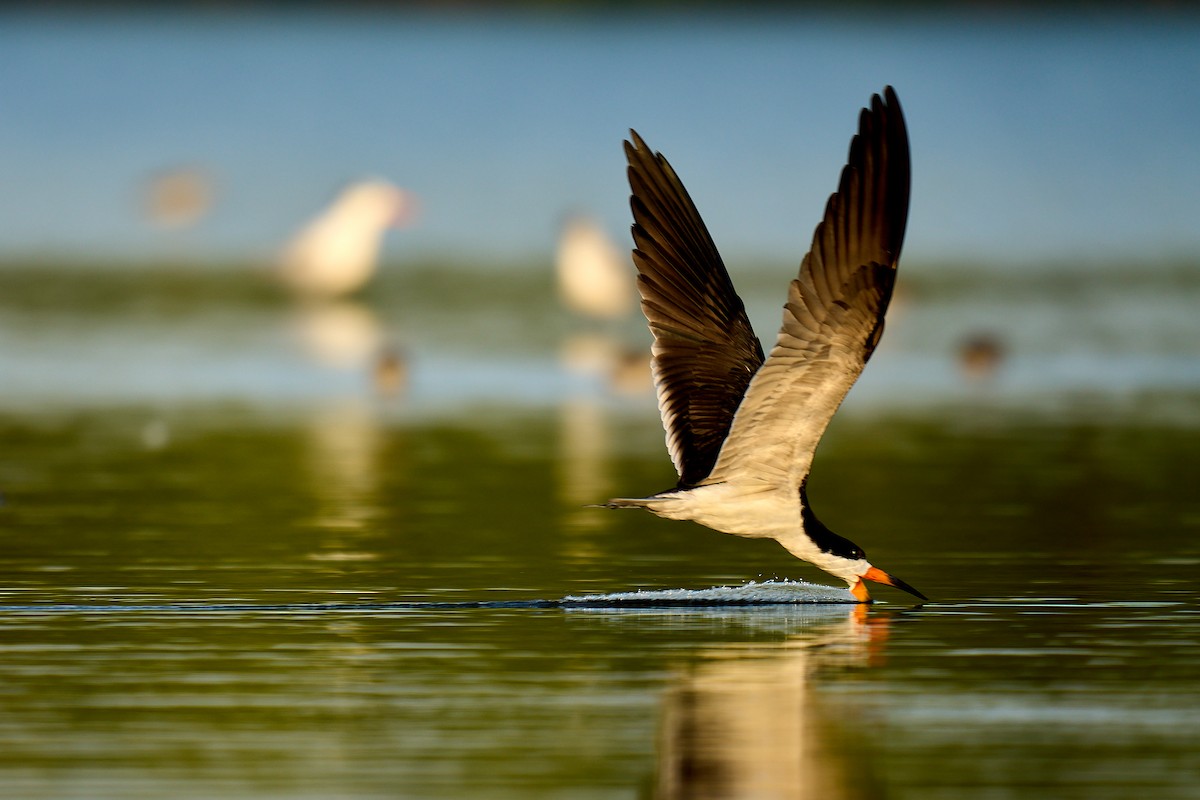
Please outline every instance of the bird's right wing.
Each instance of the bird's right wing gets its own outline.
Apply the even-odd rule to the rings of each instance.
[[[861,113],[858,134],[852,139],[847,163],[842,172],[838,190],[830,198],[798,277],[790,286],[782,324],[775,346],[749,387],[708,482],[720,482],[735,474],[739,480],[761,481],[765,486],[799,486],[809,471],[814,450],[833,415],[862,370],[882,335],[884,314],[892,293],[908,213],[911,169],[907,133],[899,102],[890,86]]]
[[[633,213],[634,261],[639,273],[637,283],[644,313],[654,337],[652,369],[669,452],[680,478],[681,489],[696,485],[709,476],[749,382],[764,360],[763,351],[708,231],[680,180],[662,155],[653,153],[635,131],[631,131],[632,143],[625,142]]]

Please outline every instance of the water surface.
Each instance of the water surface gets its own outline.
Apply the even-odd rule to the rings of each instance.
[[[1188,480],[1200,428],[1138,421],[1039,420],[961,407],[932,416],[848,414],[823,448],[810,490],[824,519],[934,600],[921,608],[883,587],[878,605],[607,609],[421,607],[425,602],[514,601],[643,589],[698,589],[778,578],[824,579],[771,543],[741,540],[639,514],[580,508],[612,494],[656,488],[669,479],[657,424],[642,405],[565,402],[419,419],[344,398],[269,416],[245,406],[103,407],[6,415],[2,424],[0,592],[0,794],[13,797],[660,797],[743,796],[758,791],[774,797],[1186,797],[1195,785],[1200,731],[1194,710],[1200,622],[1194,589],[1200,509]]]

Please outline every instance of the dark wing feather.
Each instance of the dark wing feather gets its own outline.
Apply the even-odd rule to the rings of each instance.
[[[872,263],[895,268],[903,241],[908,215],[911,173],[908,137],[900,105],[893,88],[885,87],[883,99],[874,94],[870,108],[861,111],[858,134],[852,139],[846,165],[841,174],[838,191],[829,198],[823,220],[816,228],[811,249],[802,263],[799,278],[803,288],[823,306],[830,306],[859,269]],[[880,314],[886,310],[889,291]]]
[[[645,315],[654,338],[652,368],[669,452],[680,478],[679,487],[691,487],[709,476],[749,382],[764,360],[764,353],[708,231],[682,183],[662,154],[653,154],[636,132],[631,131],[632,143],[625,142],[633,217],[634,261],[639,273],[637,282]]]
[[[768,484],[798,486],[808,473],[817,444],[831,419],[879,341],[905,231],[910,191],[910,153],[904,119],[894,91],[888,86],[882,99],[874,95],[870,109],[864,109],[836,192],[827,203],[824,219],[816,228],[811,249],[789,289],[781,330],[768,358],[751,383],[709,481],[716,482],[735,475],[740,480],[757,480]]]

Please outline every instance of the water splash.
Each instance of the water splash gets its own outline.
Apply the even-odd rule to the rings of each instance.
[[[650,590],[579,596],[568,595],[561,600],[562,607],[668,607],[691,606],[735,606],[756,605],[854,603],[858,602],[848,589],[788,580],[780,581],[771,580],[763,582],[751,581],[740,586],[720,586],[697,590],[680,589]]]

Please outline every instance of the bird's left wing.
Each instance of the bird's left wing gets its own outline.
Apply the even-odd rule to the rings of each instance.
[[[710,474],[750,379],[763,362],[763,352],[721,258],[693,202],[671,166],[661,154],[653,153],[636,132],[631,131],[632,142],[625,142],[633,217],[634,256],[643,311],[654,337],[652,367],[668,450],[679,475],[679,487],[695,486]]]
[[[790,285],[781,331],[767,359],[750,384],[707,484],[720,482],[735,474],[742,480],[760,481],[769,486],[798,486],[808,473],[816,446],[833,415],[862,370],[882,335],[884,314],[891,296],[908,213],[910,182],[909,144],[903,116],[894,91],[889,87],[861,113],[858,133],[853,139],[837,192],[831,196],[799,275]]]

